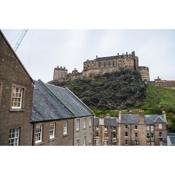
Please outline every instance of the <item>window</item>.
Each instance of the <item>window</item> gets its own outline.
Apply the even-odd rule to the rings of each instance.
[[[9,132],[9,145],[12,146],[18,146],[19,144],[19,128],[13,128],[15,129],[10,129]]]
[[[76,119],[76,131],[80,131],[80,119]]]
[[[128,145],[128,140],[125,140],[125,145]]]
[[[162,137],[162,132],[159,132],[159,137]]]
[[[158,125],[159,129],[162,129],[162,124],[160,124]]]
[[[128,136],[128,132],[125,132],[125,136]]]
[[[67,135],[68,133],[68,121],[66,121],[68,120],[64,121],[63,128],[63,135]]]
[[[135,125],[135,129],[138,129],[137,125]]]
[[[150,134],[148,132],[147,134],[147,138],[150,138]]]
[[[151,137],[154,137],[154,133],[151,133]]]
[[[89,127],[93,126],[92,125],[92,120],[93,119],[89,118]]]
[[[80,139],[77,139],[76,143],[78,143],[75,145],[79,146],[80,144]]]
[[[125,125],[125,128],[128,128],[128,125]]]
[[[22,107],[23,98],[24,92],[24,88],[13,86],[12,87],[12,92],[11,107],[13,109],[21,109]]]
[[[35,143],[41,143],[42,141],[42,124],[37,124],[35,130]]]
[[[135,137],[138,137],[138,133],[135,133]]]
[[[154,129],[154,126],[151,126],[151,131],[155,130]]]
[[[83,123],[83,127],[85,130],[86,126],[86,118],[84,118]]]
[[[55,137],[55,123],[50,123],[49,136],[50,139],[54,139]]]
[[[86,143],[86,136],[84,136],[84,142],[83,144],[85,147]]]
[[[147,132],[148,131],[150,130],[150,126],[148,124],[146,128],[147,128]]]

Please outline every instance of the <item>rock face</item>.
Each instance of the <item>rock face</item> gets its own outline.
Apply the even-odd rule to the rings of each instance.
[[[146,88],[145,84],[142,80],[139,72],[134,70],[121,70],[123,71],[112,73],[106,73],[106,74],[94,77],[91,79],[77,79],[72,81],[62,82],[52,82],[52,84],[69,87],[68,88],[71,90],[85,103],[90,107],[96,109],[106,110],[109,109],[125,109],[129,107],[138,107],[142,105],[146,96]]]

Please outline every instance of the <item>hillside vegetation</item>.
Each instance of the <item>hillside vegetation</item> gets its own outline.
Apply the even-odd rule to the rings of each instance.
[[[60,83],[56,83],[55,85],[64,86],[68,87],[71,90],[86,104],[91,108],[95,110],[106,110],[123,109],[139,107],[143,105],[145,97],[146,97],[146,89],[145,85],[142,81],[140,75],[137,71],[129,71],[125,70],[125,71],[118,72],[110,74],[104,74],[103,76],[99,76],[92,78],[94,79],[75,80],[67,82]]]

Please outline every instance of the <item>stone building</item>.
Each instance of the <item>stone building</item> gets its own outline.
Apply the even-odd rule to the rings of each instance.
[[[112,118],[108,117],[100,118],[94,118],[94,145],[123,145],[123,146],[127,145],[131,146],[132,145],[140,145],[144,146],[149,145],[167,145],[167,123],[165,113],[162,115],[146,115],[145,116],[143,112],[140,112],[140,114],[122,114],[120,113],[118,118]]]
[[[137,56],[135,56],[135,52],[134,51],[130,54],[129,55],[126,51],[126,54],[118,55],[120,54],[114,55],[116,56],[100,57],[96,56],[96,58],[92,60],[88,60],[83,63],[83,71],[81,72],[77,72],[79,71],[75,70],[68,74],[66,69],[60,69],[60,67],[55,68],[54,71],[54,76],[53,81],[67,81],[75,79],[91,78],[91,77],[104,74],[106,73],[110,73],[123,70],[136,70],[140,72],[141,76],[143,81],[150,81],[149,72],[149,67],[139,66],[139,60]]]
[[[162,80],[158,75],[157,79],[154,79],[154,81],[151,81],[152,84],[159,87],[162,87],[175,89],[175,80]]]
[[[33,81],[29,74],[11,47],[4,35],[0,32],[0,145],[32,145],[32,127],[31,123],[32,107],[33,85]]]
[[[93,137],[93,114],[91,110],[77,97],[68,89],[48,84],[44,84],[41,80],[35,82],[34,94],[33,99],[32,122],[33,128],[33,145],[88,145],[92,145]]]

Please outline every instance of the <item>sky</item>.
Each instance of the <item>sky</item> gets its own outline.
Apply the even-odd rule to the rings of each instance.
[[[152,81],[159,76],[163,79],[170,80],[175,80],[175,30],[28,30],[28,31],[20,46],[16,52],[19,58],[33,79],[40,79],[47,82],[53,79],[53,71],[56,66],[62,66],[67,68],[70,73],[76,67],[79,71],[83,71],[83,62],[89,59],[95,59],[96,55],[99,57],[117,55],[117,53],[123,53],[135,51],[135,53],[139,58],[139,66],[148,66],[150,71],[150,77]],[[14,47],[23,30],[2,30],[12,47]]]

